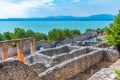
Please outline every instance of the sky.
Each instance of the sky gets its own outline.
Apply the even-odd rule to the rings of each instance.
[[[39,17],[56,16],[86,16],[98,14],[110,14],[114,15],[118,14],[118,12],[120,9],[120,0],[0,0],[0,18],[28,18]]]

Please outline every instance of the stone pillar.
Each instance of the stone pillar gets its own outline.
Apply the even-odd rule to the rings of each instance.
[[[2,51],[2,60],[7,60],[8,56],[8,52],[9,46],[7,44],[3,44]]]
[[[30,42],[31,49],[31,53],[34,53],[36,51],[35,44],[35,39],[31,39]]]
[[[20,42],[17,43],[17,56],[18,60],[22,61],[23,63],[24,61],[24,51],[23,50],[24,46],[24,42],[23,44],[21,40]]]

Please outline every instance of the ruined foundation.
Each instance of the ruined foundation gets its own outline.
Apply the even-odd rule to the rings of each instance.
[[[116,61],[119,57],[119,52],[115,50],[104,48],[100,48],[97,46],[98,47],[86,46],[82,47],[80,46],[65,45],[55,48],[51,48],[40,50],[33,53],[35,54],[30,54],[29,56],[25,57],[25,61],[24,63],[16,60],[8,60],[0,62],[0,80],[72,80],[71,78],[78,74],[83,72],[89,68],[95,65],[104,60],[107,61],[112,62]],[[73,80],[81,80],[80,78],[76,79],[75,77]],[[91,78],[90,80],[92,80]]]

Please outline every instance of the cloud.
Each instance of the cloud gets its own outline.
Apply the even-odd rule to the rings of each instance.
[[[27,13],[28,10],[32,8],[39,8],[45,6],[52,6],[53,4],[53,0],[1,0],[0,3],[0,16],[1,18],[16,17],[26,17]]]
[[[72,0],[72,2],[79,2],[81,0]]]

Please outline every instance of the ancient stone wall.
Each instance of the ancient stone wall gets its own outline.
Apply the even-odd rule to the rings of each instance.
[[[1,62],[0,65],[0,71],[1,75],[0,76],[0,80],[10,80],[8,79],[17,80],[36,80],[65,80],[70,78],[80,73],[104,59],[110,61],[114,61],[118,59],[119,55],[119,53],[118,52],[114,50],[101,48],[95,47],[90,46],[84,47],[79,48],[78,46],[74,46],[74,47],[67,46],[66,50],[67,49],[73,49],[68,51],[71,51],[67,53],[62,53],[57,55],[51,56],[46,55],[40,53],[38,53],[42,51],[37,51],[37,53],[33,54],[30,55],[29,58],[25,58],[27,59],[26,62],[27,65],[23,64],[24,63],[17,61],[16,63],[16,60],[14,61]],[[66,46],[62,46],[57,48],[58,49],[60,49]],[[39,79],[37,75],[37,74],[39,74]],[[28,61],[29,64],[27,64],[27,61]],[[7,75],[7,77],[3,76],[6,75]],[[14,77],[11,77],[12,76]]]
[[[34,71],[38,73],[38,74],[43,72],[48,68],[42,63],[37,63],[35,62],[29,65],[29,67]]]
[[[38,52],[41,53],[45,55],[52,56],[57,55],[63,53],[69,52],[70,51],[68,47],[69,46],[64,45],[56,48],[53,48],[45,49]]]
[[[110,66],[108,68],[104,68],[99,71],[89,78],[88,80],[116,80],[114,79],[118,76],[117,75],[114,70],[116,69],[120,69],[120,59],[118,60]]]
[[[38,51],[34,54],[27,56],[25,62],[26,64],[30,64],[34,62],[41,62],[45,64],[45,65],[49,65],[50,66],[56,63],[57,62],[58,63],[68,59],[71,59],[72,57],[73,56],[69,54],[72,54],[68,52],[70,52],[74,50],[74,49],[78,49],[80,47],[76,46],[72,46],[74,47],[65,45],[63,46],[61,46],[57,48],[54,48],[46,49]],[[80,50],[79,53],[80,51],[85,53],[88,51],[83,49],[85,51]],[[73,51],[72,53],[74,53]]]
[[[11,51],[9,51],[13,49],[14,52],[16,53],[17,50],[17,55],[19,56],[19,55],[24,53],[24,45],[29,43],[30,44],[31,53],[34,53],[35,52],[35,41],[34,38],[23,38],[23,39],[16,39],[16,40],[2,41],[0,42],[0,48],[1,48],[1,51],[2,53],[0,53],[2,57],[2,60],[7,59],[8,57],[14,56],[15,54],[10,53]],[[17,45],[14,48],[11,49],[13,43]],[[16,50],[16,49],[18,49]],[[10,49],[10,50],[9,49]],[[15,50],[14,49],[15,49]]]
[[[74,42],[86,39],[91,38],[97,36],[97,33],[93,31],[94,32],[89,32],[79,35],[74,36],[73,38],[73,42]]]
[[[55,66],[48,69],[44,72],[38,75],[44,80],[44,79],[47,80],[45,79],[60,80],[65,80],[73,76],[74,75],[75,75],[85,70],[91,66],[92,66],[97,63],[101,61],[103,59],[105,59],[109,61],[114,61],[118,59],[119,55],[119,54],[118,52],[114,50],[106,49],[99,48],[89,47],[90,49],[94,48],[95,49],[92,49],[96,51],[93,51],[87,54],[79,55],[79,57],[75,57],[71,59],[64,61],[61,63]],[[113,57],[108,57],[111,56]],[[96,48],[97,50],[95,50]]]
[[[95,45],[100,43],[98,42],[94,42],[90,41],[92,42],[88,41],[90,42],[85,42],[77,41],[76,44],[78,46],[95,46]]]
[[[0,80],[41,80],[38,76],[38,74],[26,65],[23,63],[19,61],[15,60],[10,60],[8,61],[0,62]]]
[[[41,47],[48,48],[52,47],[51,46],[51,44],[44,40],[40,40],[42,41],[39,41],[35,43],[36,45],[36,50],[40,50]]]
[[[100,61],[102,58],[103,60],[103,55],[104,57],[103,52],[104,51],[99,50],[98,51],[94,51],[88,54],[80,55],[82,56],[76,57],[74,58],[63,62],[55,66],[48,69],[44,72],[40,74],[39,75],[41,79],[46,80],[48,79],[53,80],[65,80],[73,76],[74,75],[75,75],[85,70],[89,67]]]
[[[75,57],[77,57],[83,54],[89,54],[92,50],[87,47],[83,47],[79,49],[76,49],[68,53],[66,53],[58,55],[52,57],[51,60],[52,64],[50,65],[55,65],[67,60],[71,59]]]
[[[33,62],[40,63],[40,62],[44,63],[44,64],[49,66],[51,58],[50,56],[49,58],[49,56],[37,53],[30,55],[25,58],[25,63],[28,64],[35,63]]]

